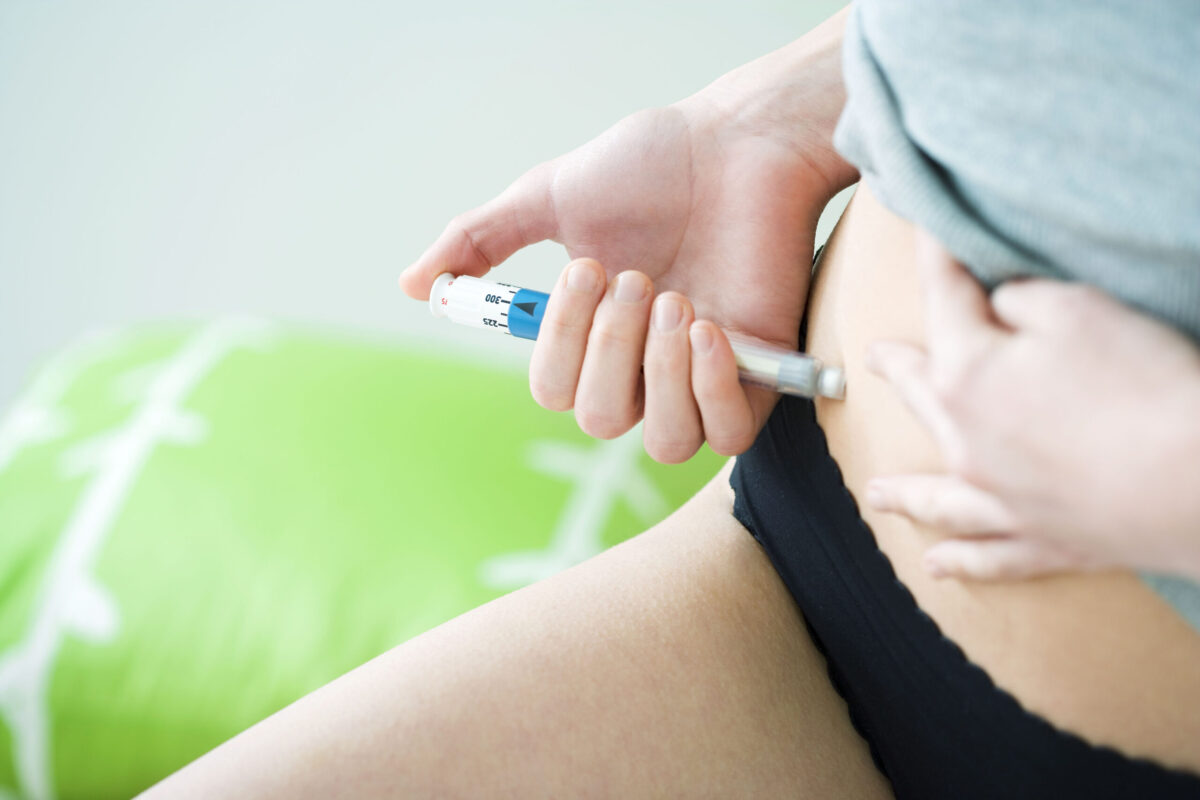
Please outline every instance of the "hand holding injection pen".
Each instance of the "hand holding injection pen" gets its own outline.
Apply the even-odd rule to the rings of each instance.
[[[445,272],[435,280],[429,302],[434,316],[447,318],[456,323],[503,332],[520,338],[537,339],[549,294],[468,276],[453,276]],[[736,360],[740,381],[783,393],[810,398],[818,396],[839,399],[844,396],[844,373],[839,367],[825,365],[819,360],[805,354],[757,343],[736,334],[726,333]]]

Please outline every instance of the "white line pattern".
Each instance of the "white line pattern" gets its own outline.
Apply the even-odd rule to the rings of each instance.
[[[646,521],[661,518],[670,508],[640,465],[642,439],[639,427],[614,440],[602,441],[590,447],[555,441],[534,442],[527,453],[528,463],[536,470],[558,479],[571,481],[574,485],[546,549],[502,554],[481,563],[479,578],[482,583],[497,589],[508,590],[541,580],[587,559],[603,550],[602,535],[615,501],[623,498],[637,516]]]
[[[258,320],[236,319],[214,322],[188,338],[174,357],[162,364],[147,385],[144,396],[125,423],[72,449],[61,460],[64,471],[94,471],[50,558],[26,636],[0,657],[0,717],[11,729],[19,796],[35,800],[52,800],[54,793],[50,747],[51,731],[48,691],[59,649],[68,634],[93,643],[109,642],[120,626],[119,612],[111,593],[91,575],[101,545],[153,450],[162,442],[195,443],[204,437],[205,422],[181,408],[195,387],[234,349],[261,344],[269,333],[268,324]],[[57,403],[74,373],[51,372],[47,383],[31,392],[44,409],[49,396]],[[12,428],[23,432],[12,440],[33,441],[27,421]]]
[[[65,434],[69,427],[69,417],[60,405],[64,394],[78,376],[89,366],[101,360],[117,348],[121,337],[114,332],[102,331],[83,337],[40,370],[28,388],[0,421],[0,475],[4,472],[22,449],[53,440]]]

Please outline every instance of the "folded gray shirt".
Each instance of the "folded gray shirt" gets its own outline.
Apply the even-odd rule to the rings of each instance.
[[[987,3],[971,0],[858,0],[849,18],[844,41],[844,71],[848,100],[834,139],[840,153],[857,166],[879,200],[897,214],[930,231],[989,288],[1016,276],[1034,275],[1089,283],[1180,330],[1200,344],[1200,3],[1193,0],[1103,0],[1049,3],[1032,0]],[[1200,631],[1200,584],[1177,577],[1143,574],[1143,578]],[[1200,462],[1192,467],[1200,492]]]

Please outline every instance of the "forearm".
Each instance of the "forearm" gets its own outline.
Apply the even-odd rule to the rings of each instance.
[[[837,154],[832,145],[833,133],[846,100],[842,77],[841,48],[848,6],[796,41],[728,73],[677,105],[702,118],[714,119],[739,134],[768,138],[796,151],[825,181],[822,191],[825,201],[858,179],[857,170]]]

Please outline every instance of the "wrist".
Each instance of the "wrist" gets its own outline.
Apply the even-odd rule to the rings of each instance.
[[[722,138],[759,138],[773,141],[796,156],[797,168],[805,172],[804,183],[816,189],[822,205],[843,189],[858,180],[858,171],[837,153],[831,140],[845,102],[841,63],[841,43],[847,10],[841,11],[793,43],[730,72],[698,92],[674,105],[696,123],[713,131]]]

